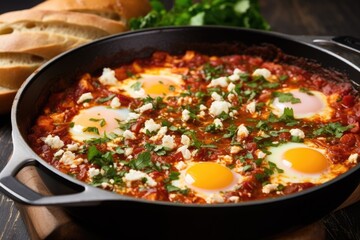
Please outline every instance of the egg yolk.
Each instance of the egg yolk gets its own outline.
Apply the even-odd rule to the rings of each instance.
[[[292,94],[294,98],[298,98],[301,102],[292,104],[291,102],[281,102],[276,98],[273,104],[276,108],[282,111],[286,108],[292,108],[294,113],[295,118],[302,118],[311,116],[320,113],[324,108],[324,104],[322,100],[317,95],[309,93],[306,93],[298,91],[291,91],[290,93]]]
[[[170,79],[168,78],[157,76],[150,76],[142,75],[143,77],[141,78],[142,86],[147,94],[151,96],[151,97],[155,97],[167,95],[171,95],[172,92],[175,91],[177,85]]]
[[[328,168],[328,161],[324,156],[323,154],[316,150],[309,148],[295,148],[288,150],[284,153],[283,157],[284,157],[283,161],[285,165],[295,170],[299,171],[303,173],[313,174],[314,173],[320,173],[324,171]]]
[[[228,187],[234,180],[234,176],[230,169],[224,166],[220,165],[216,163],[199,163],[192,166],[186,171],[185,180],[188,184],[202,189],[211,190],[222,189]]]

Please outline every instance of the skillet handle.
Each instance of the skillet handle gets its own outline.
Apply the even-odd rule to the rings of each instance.
[[[308,43],[312,45],[315,45],[327,50],[340,56],[348,60],[358,66],[360,66],[360,39],[354,37],[348,36],[301,36],[303,35],[297,36],[292,35],[294,39]]]
[[[46,206],[55,205],[59,206],[96,205],[103,201],[119,200],[127,198],[123,196],[96,188],[86,184],[73,184],[74,180],[70,176],[66,176],[63,178],[70,178],[67,181],[71,182],[76,189],[74,192],[68,194],[54,195],[50,195],[51,193],[45,190],[46,196],[32,190],[31,188],[19,181],[16,177],[19,172],[24,168],[28,166],[34,166],[38,168],[47,169],[46,163],[43,163],[35,159],[30,159],[16,155],[13,155],[5,167],[0,173],[0,190],[6,195],[15,201],[21,204],[39,206]],[[36,174],[36,181],[41,181],[40,175]],[[19,152],[18,150],[13,152]]]

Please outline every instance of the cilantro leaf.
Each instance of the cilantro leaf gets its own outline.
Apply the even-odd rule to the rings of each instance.
[[[137,170],[142,170],[153,165],[151,161],[151,155],[150,151],[146,151],[139,154],[136,159],[130,161],[129,164],[130,167]]]
[[[274,91],[273,96],[278,98],[279,102],[283,103],[285,102],[289,102],[293,104],[300,103],[301,103],[301,100],[299,98],[295,98],[292,93],[275,92]]]
[[[342,137],[343,133],[355,126],[351,125],[344,126],[340,123],[336,122],[335,123],[322,124],[319,128],[313,131],[313,134],[316,136],[324,135],[327,136],[334,136],[337,138],[338,138]]]

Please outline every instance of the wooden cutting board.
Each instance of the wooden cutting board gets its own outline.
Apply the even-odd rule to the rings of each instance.
[[[43,207],[27,206],[17,205],[19,210],[27,227],[31,239],[37,240],[48,239],[87,239],[91,238],[90,233],[84,227],[77,223],[66,213],[60,207]],[[318,221],[301,229],[275,237],[275,239],[282,240],[324,240],[326,236],[325,229],[321,221]],[[17,176],[18,180],[22,182],[35,191],[45,195],[49,195],[49,191],[41,180],[37,172],[36,168],[32,166],[29,166],[22,169]],[[346,207],[360,200],[360,185],[354,192],[338,209]]]

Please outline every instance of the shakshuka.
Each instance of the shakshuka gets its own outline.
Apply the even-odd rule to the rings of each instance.
[[[151,200],[202,204],[233,203],[277,197],[301,191],[331,180],[357,165],[360,152],[359,122],[360,118],[360,102],[357,93],[347,81],[334,81],[298,65],[277,61],[270,61],[258,56],[239,54],[223,56],[208,56],[195,51],[188,51],[181,55],[174,55],[164,52],[154,52],[151,57],[114,67],[105,67],[98,72],[85,74],[64,91],[53,93],[28,135],[33,150],[50,164],[61,171],[93,186],[125,195]]]

